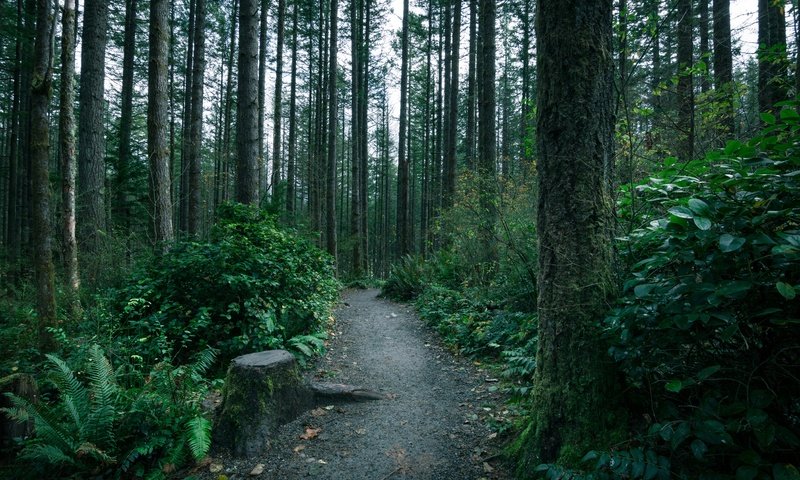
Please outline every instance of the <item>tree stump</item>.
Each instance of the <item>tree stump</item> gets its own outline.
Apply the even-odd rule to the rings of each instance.
[[[0,379],[0,408],[7,408],[12,407],[12,403],[5,393],[12,393],[31,402],[36,402],[38,391],[37,385],[35,380],[32,376],[25,374],[16,374]],[[26,438],[32,435],[34,426],[33,421],[19,422],[12,420],[5,414],[0,411],[0,458],[2,458],[4,452],[11,452],[11,448],[15,445],[16,439]]]
[[[313,398],[304,382],[293,355],[284,350],[273,350],[244,355],[233,359],[228,370],[222,403],[214,435],[214,443],[218,446],[229,450],[233,455],[241,457],[252,456],[268,448],[270,437],[277,427],[294,419],[312,404]]]

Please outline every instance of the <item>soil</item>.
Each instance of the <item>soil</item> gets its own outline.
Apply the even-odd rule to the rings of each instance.
[[[251,478],[287,479],[314,478],[338,480],[424,479],[503,479],[511,477],[499,459],[500,446],[488,423],[503,414],[504,400],[490,374],[475,363],[453,354],[438,343],[437,337],[414,313],[411,307],[377,298],[378,289],[345,291],[341,305],[335,313],[335,323],[326,355],[318,360],[309,376],[314,380],[355,385],[382,393],[387,399],[320,406],[281,428],[270,442],[270,449],[257,457],[242,459],[216,456],[199,474],[200,478],[217,480],[224,474],[229,480]],[[250,474],[259,465],[264,472],[257,476]]]

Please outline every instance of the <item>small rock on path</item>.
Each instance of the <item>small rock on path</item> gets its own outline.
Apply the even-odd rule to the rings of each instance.
[[[356,385],[383,393],[389,398],[385,400],[322,406],[306,413],[293,422],[282,427],[272,440],[268,451],[254,458],[241,460],[222,458],[213,460],[224,464],[227,478],[256,478],[248,475],[255,464],[264,464],[263,473],[257,478],[284,479],[316,478],[336,480],[377,480],[399,478],[452,480],[512,478],[492,458],[499,448],[492,440],[491,432],[483,421],[492,411],[504,405],[500,394],[489,392],[485,372],[478,371],[469,361],[454,356],[440,346],[434,334],[416,316],[410,307],[377,298],[378,290],[370,289],[345,291],[342,305],[336,311],[335,331],[326,356],[319,360],[314,371],[318,380]],[[219,478],[217,474],[205,478]]]

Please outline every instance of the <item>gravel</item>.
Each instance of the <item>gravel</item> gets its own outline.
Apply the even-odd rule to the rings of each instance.
[[[378,290],[347,290],[335,315],[336,320],[327,353],[307,374],[314,380],[356,385],[385,394],[386,400],[322,405],[281,428],[270,441],[270,449],[257,456],[241,460],[217,455],[197,475],[205,479],[218,479],[224,474],[229,480],[249,478],[292,479],[309,478],[353,480],[376,480],[396,478],[431,479],[500,479],[511,478],[499,460],[497,439],[485,422],[503,408],[503,397],[495,391],[490,375],[468,360],[454,355],[440,345],[435,334],[418,319],[411,307],[377,298]]]

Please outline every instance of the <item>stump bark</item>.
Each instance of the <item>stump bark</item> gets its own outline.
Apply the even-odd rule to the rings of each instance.
[[[25,374],[16,374],[0,379],[0,408],[7,408],[12,407],[11,401],[5,394],[10,392],[31,402],[36,402],[38,391],[37,385],[35,380],[32,376]],[[19,422],[11,419],[0,411],[0,458],[3,458],[4,453],[11,453],[11,447],[15,445],[16,439],[26,438],[32,435],[34,426],[33,421]]]
[[[254,353],[234,358],[228,370],[221,408],[214,434],[214,443],[239,457],[252,456],[267,448],[272,434],[277,427],[292,420],[313,404],[313,398],[303,380],[294,357],[289,352],[281,350]]]

